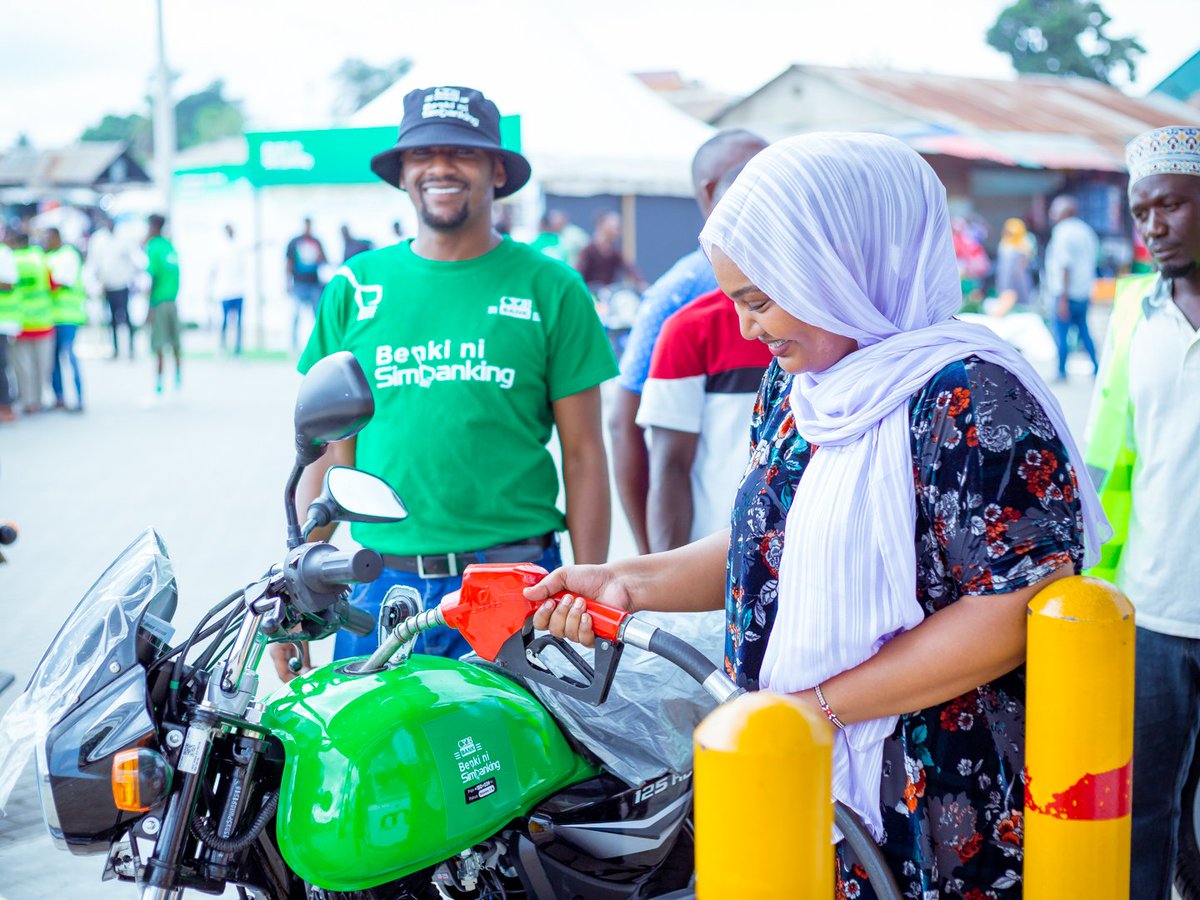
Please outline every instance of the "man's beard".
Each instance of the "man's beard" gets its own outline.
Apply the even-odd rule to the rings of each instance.
[[[440,217],[435,215],[423,206],[420,211],[421,220],[426,226],[436,231],[449,232],[460,229],[467,221],[470,211],[467,203],[463,203],[458,211],[448,216]]]
[[[1164,265],[1160,266],[1161,275],[1165,278],[1174,280],[1177,279],[1185,279],[1190,277],[1196,272],[1197,264],[1194,260],[1180,265]]]

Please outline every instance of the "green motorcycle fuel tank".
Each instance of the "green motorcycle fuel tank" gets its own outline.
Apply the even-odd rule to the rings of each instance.
[[[571,749],[554,719],[533,696],[507,677],[477,665],[417,654],[398,667],[367,675],[350,675],[331,665],[291,682],[268,702],[262,722],[282,742],[286,755],[277,814],[277,842],[286,861],[303,880],[329,890],[354,891],[382,884],[438,863],[492,835],[557,790],[595,774],[595,769]]]

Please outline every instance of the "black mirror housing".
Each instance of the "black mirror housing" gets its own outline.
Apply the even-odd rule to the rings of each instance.
[[[297,465],[306,466],[318,459],[327,443],[348,438],[356,434],[369,422],[374,412],[374,398],[360,364],[349,351],[339,351],[323,358],[313,365],[302,381],[297,396],[294,419]]]

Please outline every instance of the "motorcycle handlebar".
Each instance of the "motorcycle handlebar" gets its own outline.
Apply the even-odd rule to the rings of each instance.
[[[351,551],[340,551],[331,548],[325,552],[310,554],[303,559],[300,575],[306,587],[319,594],[334,594],[347,584],[372,582],[378,577],[382,569],[382,559],[376,551],[364,548]]]
[[[376,620],[372,615],[364,610],[347,604],[347,610],[342,627],[346,630],[358,636],[366,636],[374,633],[376,626]]]

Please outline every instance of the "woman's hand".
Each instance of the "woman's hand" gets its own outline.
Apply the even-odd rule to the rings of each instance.
[[[563,637],[590,647],[595,644],[595,635],[592,629],[591,616],[584,611],[586,597],[620,610],[633,612],[633,601],[625,581],[609,565],[580,565],[558,568],[536,585],[524,590],[525,597],[532,601],[543,601],[543,605],[535,614],[533,622],[536,629],[547,630],[556,637]]]

